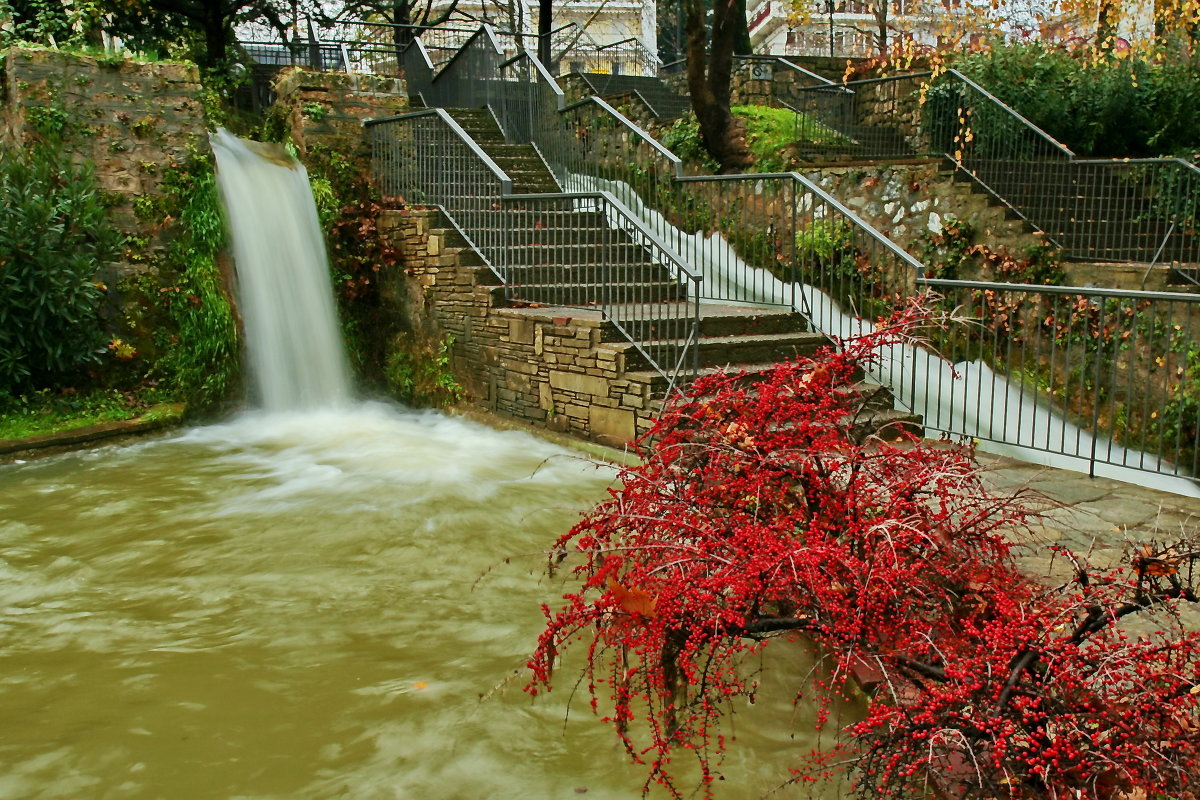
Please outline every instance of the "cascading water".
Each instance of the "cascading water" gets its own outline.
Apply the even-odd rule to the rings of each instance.
[[[267,411],[286,411],[346,405],[350,398],[350,382],[330,286],[327,256],[306,169],[281,149],[240,139],[220,129],[210,138],[217,163],[217,178],[230,229],[238,279],[238,296],[246,329],[251,369],[261,404]]]
[[[959,431],[962,435],[980,438],[979,449],[1025,461],[1074,471],[1088,471],[1093,452],[1119,464],[1154,464],[1155,456],[1116,444],[1106,437],[1095,437],[1062,417],[1044,401],[1040,403],[980,361],[952,364],[926,349],[906,344],[885,348],[879,355],[879,364],[869,372],[873,379],[889,388],[900,405],[921,415],[930,429]],[[707,294],[725,302],[748,301],[771,303],[788,296],[790,289],[766,270],[749,267],[720,235],[682,234],[655,210],[647,207],[629,184],[573,174],[566,183],[568,191],[589,192],[606,191],[617,197],[653,231],[668,241],[678,243],[681,256],[703,275]],[[841,311],[834,300],[813,286],[803,285],[795,301],[809,307],[812,326],[828,335],[844,339],[874,330],[873,324]],[[1192,497],[1200,497],[1200,489],[1193,481],[1111,463],[1096,462],[1094,474]]]

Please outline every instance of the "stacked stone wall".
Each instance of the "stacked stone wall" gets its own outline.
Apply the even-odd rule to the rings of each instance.
[[[163,195],[163,183],[170,171],[194,152],[208,153],[207,131],[198,73],[193,65],[173,63],[145,63],[124,59],[104,59],[50,50],[13,47],[3,53],[3,126],[0,135],[6,147],[21,148],[43,137],[46,129],[60,129],[63,146],[76,162],[93,166],[101,189],[109,193],[110,215],[117,226],[152,249],[161,248],[167,234],[159,221],[139,212],[139,207],[150,208],[148,200]],[[123,273],[140,269],[136,258],[123,265]]]
[[[364,143],[362,123],[367,120],[393,116],[408,110],[409,101],[403,79],[357,74],[314,72],[296,68],[282,73],[276,83],[276,104],[271,114],[281,116],[291,139],[301,153],[305,153],[311,143],[319,142],[344,149],[346,155],[353,155]]]
[[[459,238],[438,210],[411,208],[384,212],[379,221],[379,230],[403,253],[403,266],[384,277],[384,299],[393,307],[405,309],[411,325],[431,335],[449,338],[452,370],[471,398],[499,414],[620,447],[648,428],[656,408],[647,383],[629,379],[625,373],[627,345],[611,340],[611,332],[594,311],[506,307],[497,278]]]
[[[839,200],[864,221],[907,250],[914,253],[925,233],[940,233],[947,218],[957,218],[969,221],[975,226],[980,240],[993,249],[1004,248],[1018,252],[1041,241],[1040,237],[1028,232],[1018,221],[1007,218],[1002,208],[991,205],[987,199],[940,169],[935,161],[923,161],[909,164],[885,164],[827,167],[805,171],[804,175]]]

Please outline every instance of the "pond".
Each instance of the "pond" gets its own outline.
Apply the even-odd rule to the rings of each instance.
[[[368,404],[337,411],[257,414],[159,439],[0,467],[0,798],[541,798],[564,797],[637,798],[643,778],[578,692],[567,716],[574,681],[568,664],[558,690],[532,700],[523,691],[525,662],[543,622],[539,606],[560,596],[563,586],[544,576],[544,549],[604,493],[615,473],[521,432],[502,432],[446,416]],[[813,745],[809,723],[782,685],[740,722],[720,798],[756,797],[786,777],[786,768]]]

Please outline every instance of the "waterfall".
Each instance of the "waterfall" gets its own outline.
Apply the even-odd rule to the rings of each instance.
[[[930,428],[955,430],[959,436],[978,437],[979,450],[1052,467],[1094,474],[1191,497],[1200,497],[1200,488],[1193,480],[1134,468],[1155,463],[1157,456],[1114,443],[1108,436],[1095,436],[1063,418],[1054,408],[1030,395],[980,361],[949,363],[935,353],[910,343],[882,348],[877,364],[865,369],[870,378],[890,389],[899,406],[920,414]],[[633,188],[622,182],[572,174],[565,183],[567,191],[586,192],[606,191],[617,197],[655,233],[677,246],[679,255],[703,276],[707,292],[725,302],[748,301],[769,304],[787,296],[789,287],[765,270],[748,266],[720,234],[684,234],[658,212],[644,204]],[[858,336],[875,330],[874,324],[843,312],[832,298],[811,285],[799,287],[814,329],[838,339]],[[1091,453],[1102,454],[1108,460],[1089,464]]]
[[[322,233],[305,168],[280,148],[242,140],[221,129],[210,137],[217,165],[217,179],[232,240],[238,283],[238,300],[245,327],[251,370],[262,407],[271,412],[346,405],[350,397],[349,376],[329,279],[328,263]]]

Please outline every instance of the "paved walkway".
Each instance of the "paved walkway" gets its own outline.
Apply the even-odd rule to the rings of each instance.
[[[1091,563],[1102,568],[1112,566],[1128,558],[1133,548],[1149,543],[1167,546],[1188,537],[1194,542],[1200,539],[1200,498],[1185,497],[1106,478],[1090,478],[1084,474],[1025,463],[1009,458],[978,452],[978,460],[985,468],[985,480],[993,489],[1013,491],[1027,485],[1046,509],[1042,524],[1036,527],[1032,552],[1021,560],[1034,575],[1067,578],[1072,568],[1063,558],[1054,559],[1049,546],[1060,544],[1081,555],[1088,555]],[[1188,627],[1200,629],[1200,608],[1191,606],[1180,610]]]
[[[1009,458],[979,452],[978,459],[985,468],[985,481],[996,490],[1015,490],[1025,485],[1049,501],[1045,522],[1039,532],[1046,543],[1059,543],[1081,552],[1092,551],[1096,562],[1108,563],[1120,557],[1130,543],[1173,541],[1200,530],[1200,498],[1185,497],[1102,477],[1092,478],[1080,473],[1029,464]]]

